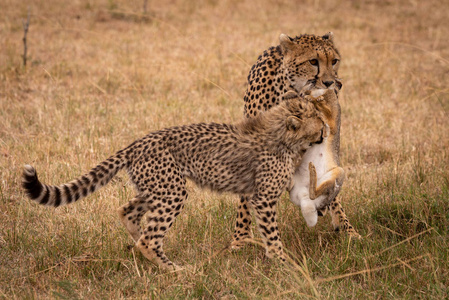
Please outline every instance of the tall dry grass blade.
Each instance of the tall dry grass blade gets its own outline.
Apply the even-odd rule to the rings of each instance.
[[[201,269],[206,263],[209,263],[214,259],[220,255],[226,250],[230,249],[230,245],[229,245],[217,251],[211,255],[206,258],[205,261],[201,262],[197,267],[197,269]]]
[[[379,224],[376,226],[378,226],[385,229],[386,230],[396,235],[403,237],[405,237],[405,235],[399,233],[393,230],[392,230],[389,228],[385,226]]]
[[[224,93],[231,99],[232,99],[232,98],[229,92],[227,91],[219,85],[213,81],[195,72],[192,72],[192,73],[206,81],[213,85],[219,89]]]
[[[379,43],[374,43],[366,47],[372,46],[383,45],[399,45],[408,47],[416,49],[435,57],[435,58],[444,62],[449,65],[449,60],[448,60],[437,54],[421,47],[411,44],[407,43],[395,42],[383,42]]]
[[[400,242],[384,249],[381,251],[371,255],[368,257],[373,257],[379,255],[396,247],[417,237],[422,235],[433,230],[433,228],[430,228],[424,231],[414,235],[408,238],[407,238]]]
[[[42,68],[44,71],[55,84],[56,81],[48,70],[44,68]]]
[[[275,281],[268,277],[259,270],[257,269],[253,266],[247,262],[246,261],[246,265],[250,267],[250,268],[254,270],[254,272],[258,274],[268,281],[274,286],[275,286],[278,291],[283,291],[283,288],[276,283]]]
[[[46,269],[30,274],[27,275],[20,278],[21,279],[25,279],[35,276],[39,274],[41,274],[56,268],[61,265],[62,265],[62,263],[58,263]]]
[[[321,278],[316,280],[316,283],[320,283],[332,281],[349,277],[368,273],[375,272],[391,268],[393,268],[400,265],[404,265],[404,263],[409,263],[413,261],[419,260],[425,257],[427,257],[431,258],[431,254],[427,253],[426,254],[407,260],[397,263],[381,267],[371,269],[367,269],[355,272],[330,277],[326,278]]]
[[[102,88],[98,85],[92,81],[89,81],[89,83],[101,92],[106,95],[108,94],[107,91]]]
[[[135,254],[134,248],[131,249],[133,258],[134,266],[136,270],[138,277],[142,277],[141,276],[139,269],[137,265]]]
[[[411,267],[409,264],[399,258],[396,258],[396,259],[409,269],[412,271],[416,271],[416,269]]]
[[[285,253],[284,254],[287,261],[282,263],[288,268],[291,274],[295,278],[298,283],[302,282],[302,281],[295,271],[298,271],[306,280],[315,297],[320,298],[320,295],[315,286],[314,280],[313,280],[307,267],[306,257],[304,255],[302,265],[298,265],[295,261],[291,256],[287,249],[284,249]],[[244,241],[250,243],[261,246],[261,247],[265,247],[264,243],[260,241],[253,238],[249,238]],[[253,268],[255,267],[250,266]]]

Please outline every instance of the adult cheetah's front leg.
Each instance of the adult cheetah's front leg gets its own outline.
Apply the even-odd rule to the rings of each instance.
[[[330,210],[330,213],[334,230],[337,231],[345,232],[349,235],[356,238],[361,238],[360,234],[356,231],[350,223],[348,218],[347,217],[341,204],[338,196],[334,198],[329,206]]]

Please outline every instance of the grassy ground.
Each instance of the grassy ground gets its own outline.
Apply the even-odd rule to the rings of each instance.
[[[362,298],[444,298],[449,296],[449,115],[449,6],[447,1],[259,1],[148,1],[147,14],[142,16],[144,0],[131,4],[124,0],[35,1],[31,3],[1,0],[0,29],[0,234],[0,298],[193,298],[219,299]],[[275,261],[265,259],[263,248],[253,243],[236,252],[227,251],[234,225],[237,196],[201,191],[192,184],[189,202],[166,239],[166,252],[175,262],[193,267],[190,271],[174,275],[161,272],[139,254],[127,249],[130,239],[116,217],[115,209],[133,196],[125,173],[120,173],[111,185],[75,205],[53,209],[36,205],[25,198],[20,186],[21,167],[28,162],[36,167],[42,180],[49,183],[66,182],[149,131],[173,125],[207,121],[235,122],[242,117],[246,75],[260,53],[276,43],[280,32],[294,35],[305,33],[323,34],[332,30],[343,58],[340,74],[343,78],[341,159],[347,175],[342,194],[343,204],[352,223],[364,238],[359,242],[332,231],[329,216],[322,218],[314,229],[307,228],[299,210],[284,195],[279,204],[279,226],[285,246],[297,263],[297,268],[288,268]],[[28,43],[28,65],[22,67],[22,22],[29,8],[31,15]]]

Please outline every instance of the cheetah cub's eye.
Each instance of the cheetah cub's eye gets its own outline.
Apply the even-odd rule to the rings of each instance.
[[[332,65],[336,65],[339,60],[337,59],[333,59],[332,61]]]
[[[316,59],[311,59],[313,60],[309,60],[310,64],[314,66],[317,66],[318,64],[318,60]]]

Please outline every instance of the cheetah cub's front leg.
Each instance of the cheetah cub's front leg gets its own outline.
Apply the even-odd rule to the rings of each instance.
[[[238,207],[238,211],[236,220],[235,225],[235,229],[233,237],[233,241],[231,242],[230,249],[235,250],[240,249],[248,240],[252,239],[251,226],[252,221],[251,215],[249,209],[250,201],[250,197],[246,195],[241,196],[240,203]]]

